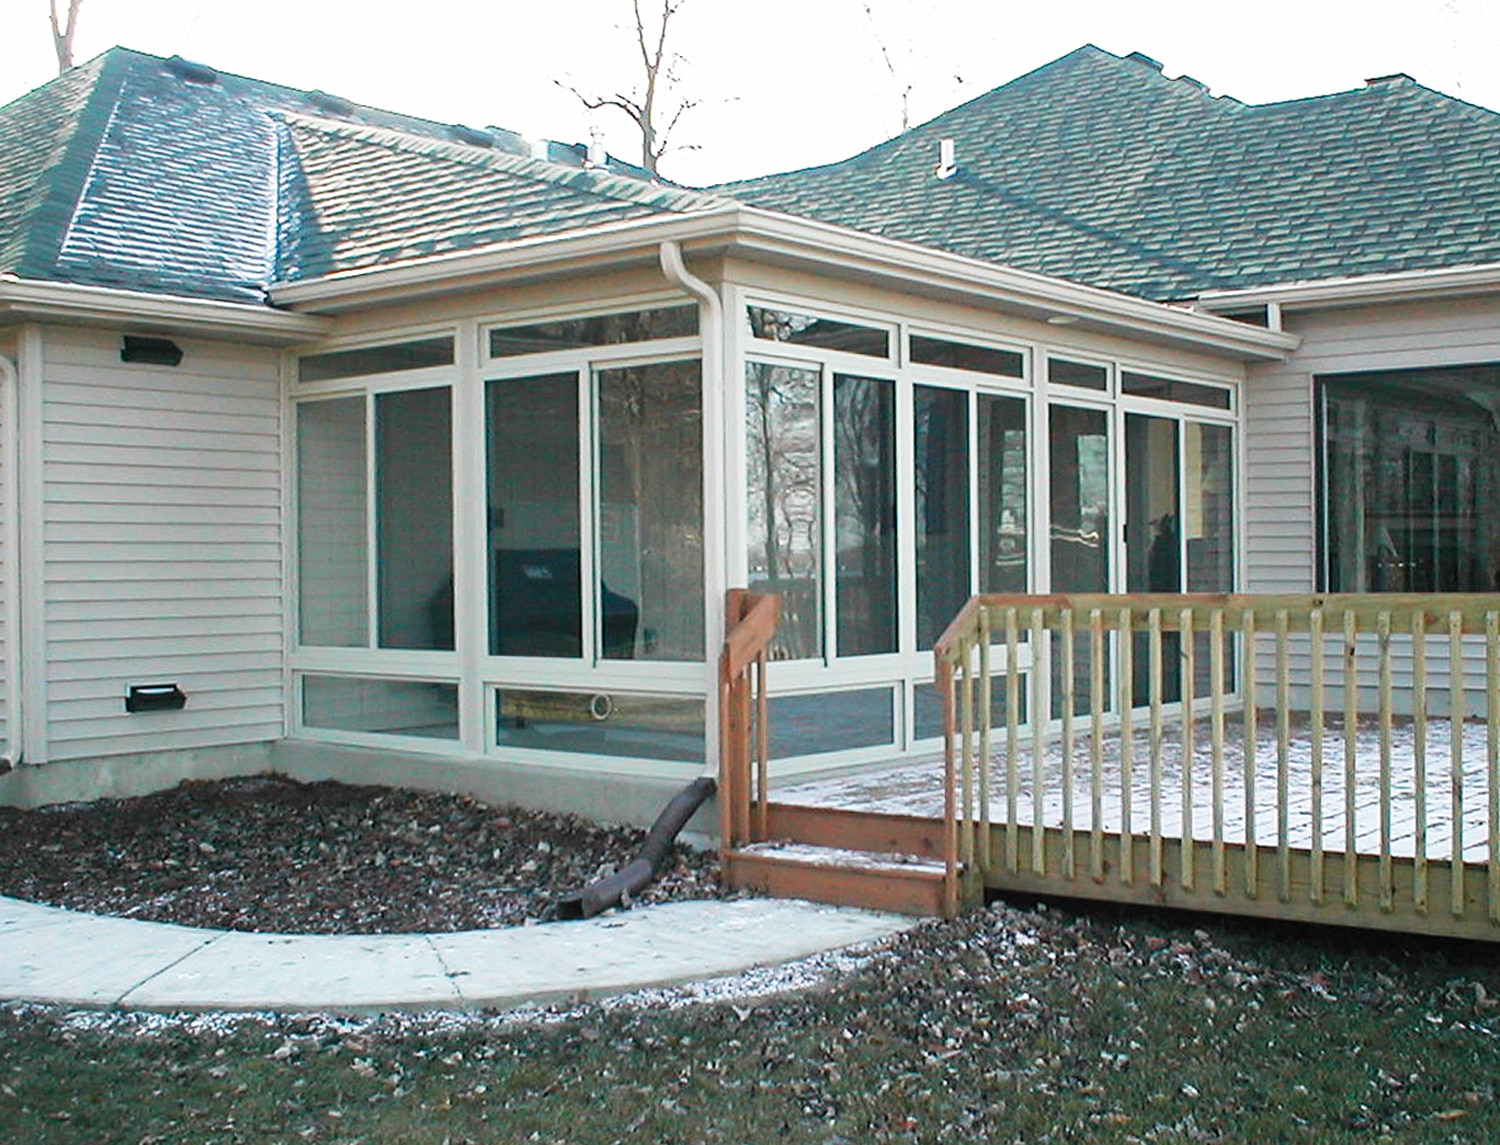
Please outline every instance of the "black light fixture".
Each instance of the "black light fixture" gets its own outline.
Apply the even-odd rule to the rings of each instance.
[[[171,339],[133,335],[124,335],[120,358],[124,362],[177,367],[183,359],[183,350]]]

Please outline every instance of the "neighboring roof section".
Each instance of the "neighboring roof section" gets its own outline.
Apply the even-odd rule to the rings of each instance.
[[[625,177],[578,169],[578,149],[550,143],[546,163],[508,152],[530,151],[519,135],[499,129],[473,130],[409,117],[122,49],[115,49],[0,109],[0,270],[33,281],[72,283],[229,301],[264,302],[270,282],[664,211],[690,210],[710,201],[706,196],[662,189]]]
[[[281,117],[282,183],[278,280],[293,281],[345,270],[638,219],[657,214],[700,210],[726,202],[704,194],[649,184],[595,170],[570,170],[493,150],[385,130],[285,115]]]
[[[1149,298],[1184,299],[1210,289],[1500,261],[1500,116],[1423,87],[1404,76],[1387,77],[1356,91],[1259,107],[1212,95],[1190,78],[1169,79],[1145,56],[1121,57],[1089,45],[845,162],[720,187],[750,203]],[[957,171],[944,180],[935,175],[941,138],[955,140]]]

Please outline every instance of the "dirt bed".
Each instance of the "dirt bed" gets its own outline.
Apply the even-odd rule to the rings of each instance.
[[[468,798],[335,783],[301,784],[278,778],[186,783],[159,795],[33,810],[0,808],[0,894],[77,910],[193,926],[258,932],[354,934],[436,932],[531,924],[552,919],[556,898],[633,859],[645,835],[640,829],[595,824],[575,817],[493,807]],[[643,903],[719,896],[716,855],[678,846],[663,876],[640,896]]]

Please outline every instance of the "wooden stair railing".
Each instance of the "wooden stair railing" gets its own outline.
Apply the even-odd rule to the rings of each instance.
[[[719,664],[720,740],[719,800],[721,855],[766,837],[768,788],[768,724],[766,674],[768,651],[779,618],[779,596],[732,589],[726,595],[726,635]]]

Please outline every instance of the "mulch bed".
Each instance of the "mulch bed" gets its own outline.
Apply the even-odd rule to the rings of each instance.
[[[438,932],[531,924],[552,919],[556,898],[634,859],[646,832],[635,828],[601,825],[574,817],[489,806],[465,797],[327,782],[302,784],[279,778],[256,778],[190,783],[147,797],[28,810],[0,807],[0,894],[76,910],[201,927],[259,932],[356,934]],[[717,897],[717,856],[678,846],[662,877],[639,896],[641,903]]]

